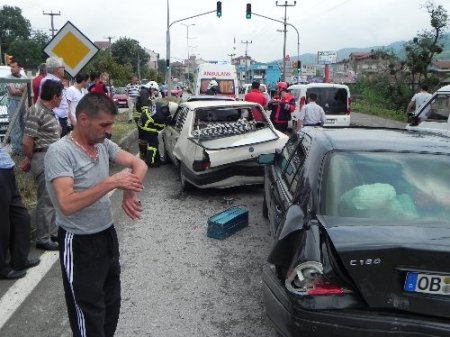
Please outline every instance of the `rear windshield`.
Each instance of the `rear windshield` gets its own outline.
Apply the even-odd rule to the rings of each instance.
[[[325,168],[321,192],[322,198],[322,212],[326,215],[345,217],[368,218],[382,220],[425,220],[449,223],[450,215],[450,161],[448,156],[444,155],[400,153],[372,153],[350,152],[348,153],[335,153],[330,155]]]
[[[336,114],[336,115],[348,113],[348,93],[346,89],[342,88],[330,88],[314,87],[307,89],[307,95],[310,93],[314,93],[317,95],[317,99],[316,103],[320,105],[324,110],[326,114]]]
[[[118,87],[114,89],[114,93],[117,94],[126,94],[127,92],[126,88],[124,87]]]
[[[269,126],[264,113],[257,105],[253,107],[237,108],[213,108],[197,109],[195,113],[195,118],[193,136],[202,138],[205,137],[214,137],[229,136],[258,130]]]
[[[219,90],[217,94],[230,95],[234,95],[235,93],[235,89],[234,80],[230,79],[215,79],[215,80],[218,84],[218,86]],[[207,88],[208,90],[208,86],[209,82],[213,79],[202,79],[201,82],[200,94],[206,94]]]

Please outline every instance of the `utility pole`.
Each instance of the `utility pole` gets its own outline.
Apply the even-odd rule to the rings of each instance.
[[[248,45],[251,44],[252,44],[252,40],[248,41],[248,40],[244,41],[241,41],[241,43],[246,44],[245,53],[245,83],[249,83],[248,80],[248,58],[247,60],[248,54]]]
[[[186,27],[186,31],[187,49],[187,83],[189,90],[190,88],[190,65],[189,40],[189,28],[190,26],[194,26],[196,25],[195,23],[189,24],[180,23]]]
[[[230,63],[233,64],[233,57],[237,54],[233,53],[230,53],[232,54],[228,54],[226,55],[230,56]]]
[[[111,44],[111,40],[116,38],[114,37],[108,36],[104,38],[108,39],[108,46],[109,54],[112,55]]]
[[[60,11],[57,13],[53,13],[53,11],[52,11],[49,13],[47,13],[43,11],[43,15],[47,15],[51,16],[51,30],[50,28],[51,33],[51,37],[53,38],[55,34],[54,33],[58,30],[54,28],[54,16],[58,16],[62,14],[61,13]]]
[[[284,4],[278,4],[278,1],[276,1],[276,6],[279,7],[284,7],[285,9],[285,11],[283,21],[284,21],[283,26],[284,34],[283,53],[283,81],[286,81],[286,58],[285,60],[286,52],[286,37],[287,27],[286,29],[287,23],[286,24],[287,18],[287,7],[292,7],[296,6],[296,1],[293,2],[293,4],[288,4],[288,1],[284,1]]]

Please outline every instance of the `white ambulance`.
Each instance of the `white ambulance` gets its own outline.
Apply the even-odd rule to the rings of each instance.
[[[228,63],[204,63],[199,65],[196,71],[196,85],[194,91],[194,95],[205,95],[210,81],[215,80],[218,84],[218,95],[231,96],[237,100],[239,96],[237,74],[235,66]]]

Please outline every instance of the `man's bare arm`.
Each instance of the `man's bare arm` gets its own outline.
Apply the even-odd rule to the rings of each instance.
[[[85,190],[78,192],[74,192],[74,182],[72,177],[59,177],[54,179],[52,183],[59,206],[64,215],[71,215],[93,204],[105,195],[116,188],[131,191],[134,193],[142,191],[143,187],[140,177],[133,173],[128,171],[122,171],[107,178],[101,182]]]

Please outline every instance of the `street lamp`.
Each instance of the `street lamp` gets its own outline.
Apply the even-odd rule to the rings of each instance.
[[[194,26],[196,25],[195,23],[189,24],[187,24],[181,23],[184,27],[185,25],[187,34],[186,33],[187,45],[187,83],[189,90],[190,88],[190,63],[189,46],[189,28],[190,26]]]
[[[173,24],[190,19],[208,14],[214,13],[217,11],[215,10],[206,12],[198,14],[177,20],[176,20],[171,23],[170,24],[169,13],[169,0],[167,0],[167,20],[166,41],[166,58],[167,66],[166,79],[168,87],[170,88],[171,84],[171,77],[170,56],[170,28]],[[168,96],[171,96],[170,91],[169,89]]]

